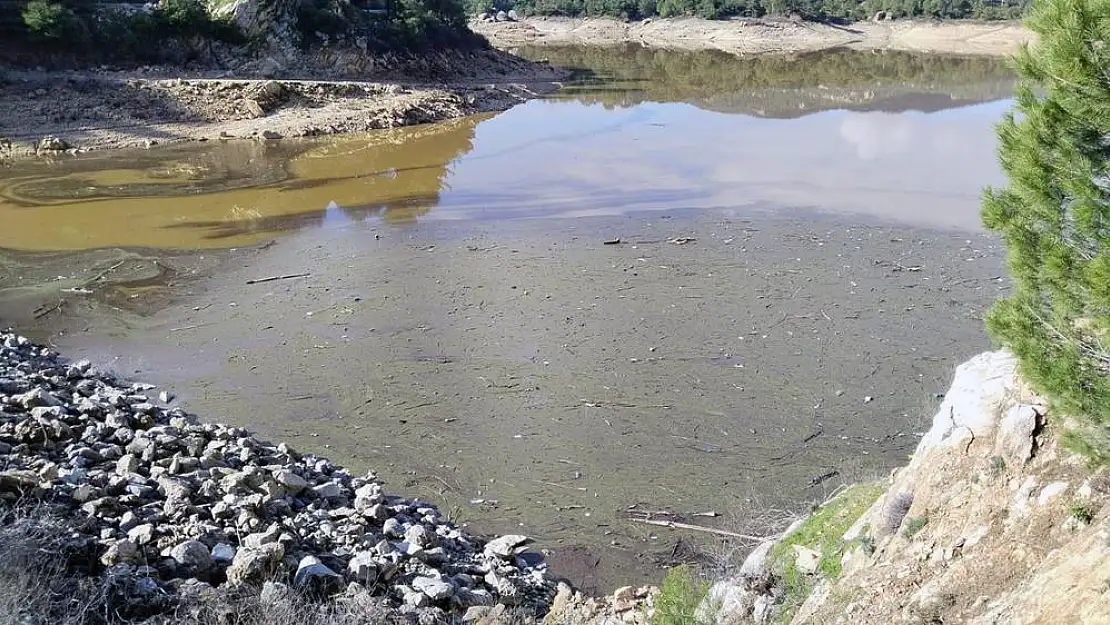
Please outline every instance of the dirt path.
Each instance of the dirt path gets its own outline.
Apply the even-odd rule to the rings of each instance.
[[[914,21],[882,22],[860,22],[845,26],[813,23],[759,20],[736,20],[714,21],[692,18],[646,20],[639,22],[624,22],[613,19],[530,18],[519,22],[474,21],[470,27],[502,49],[526,44],[554,44],[613,45],[625,43],[639,43],[651,47],[692,50],[717,49],[737,54],[814,51],[842,47],[956,54],[1006,55],[1014,52],[1020,44],[1032,40],[1032,33],[1016,22],[930,22]]]

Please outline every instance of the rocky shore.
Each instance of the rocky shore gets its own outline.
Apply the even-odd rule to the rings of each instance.
[[[638,44],[653,48],[680,50],[719,50],[736,54],[803,53],[842,48],[869,50],[896,50],[953,55],[980,55],[1005,56],[1013,53],[1019,45],[1033,40],[1033,33],[1017,22],[890,20],[877,15],[880,19],[843,25],[778,19],[745,19],[707,20],[699,18],[673,18],[630,21],[607,18],[528,17],[520,20],[473,20],[470,25],[473,31],[485,37],[495,46],[508,49],[525,45],[576,45],[607,46]]]
[[[351,133],[440,121],[485,112],[502,110],[556,89],[567,72],[494,51],[484,50],[465,53],[445,53],[418,61],[411,59],[366,68],[360,80],[261,68],[245,73],[185,73],[156,68],[143,72],[60,72],[0,71],[0,159],[114,148],[143,147],[182,141],[228,140],[238,138],[264,140]],[[408,79],[397,78],[398,68],[411,70]]]
[[[358,477],[320,457],[259,440],[242,428],[199,422],[172,404],[173,396],[148,385],[123,382],[85,362],[65,362],[57,353],[9,332],[0,335],[0,497],[7,530],[16,522],[53,526],[64,568],[117,591],[118,601],[106,608],[125,616],[146,616],[178,610],[192,599],[216,593],[246,593],[270,604],[301,596],[318,600],[339,597],[412,622],[472,621],[507,611],[533,619],[547,613],[558,588],[538,554],[525,553],[528,538],[514,534],[487,541],[464,532],[430,503],[388,494],[373,473]],[[564,605],[572,596],[566,585],[558,589]],[[19,512],[38,505],[33,516]]]

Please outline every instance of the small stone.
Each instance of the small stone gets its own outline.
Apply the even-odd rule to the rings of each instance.
[[[473,623],[482,620],[489,614],[493,607],[489,606],[476,605],[468,608],[461,619],[465,623]],[[552,613],[557,614],[561,614],[561,612],[555,612],[553,608]]]
[[[139,545],[145,545],[150,543],[154,537],[154,529],[153,525],[148,523],[139,525],[128,531],[128,539]]]
[[[86,502],[98,496],[97,489],[89,484],[81,484],[72,492],[71,497],[76,501],[82,503]]]
[[[1045,506],[1065,492],[1069,486],[1068,482],[1061,482],[1059,481],[1048,484],[1043,488],[1038,497],[1037,502],[1039,506]]]
[[[455,587],[449,582],[432,577],[426,577],[418,576],[412,580],[412,587],[416,590],[422,592],[434,601],[443,601],[451,597],[455,592]]]
[[[383,534],[390,537],[399,538],[404,537],[404,530],[402,524],[395,518],[389,518],[383,523],[382,530]]]
[[[350,561],[348,565],[348,572],[351,578],[358,582],[367,585],[371,585],[377,580],[378,574],[378,566],[373,554],[369,552],[358,552]]]
[[[225,565],[230,564],[234,559],[236,554],[236,550],[233,546],[226,543],[218,543],[211,549],[211,557],[214,562]]]
[[[107,566],[112,566],[125,563],[136,564],[141,564],[143,560],[142,554],[137,544],[128,539],[119,541],[112,544],[101,558],[101,562]]]
[[[995,447],[995,454],[1003,458],[1009,466],[1021,466],[1032,457],[1034,445],[1034,435],[1037,425],[1038,413],[1032,405],[1018,405],[1012,407],[999,421]]]
[[[421,592],[409,592],[404,595],[404,604],[417,608],[421,608],[430,606],[432,602],[429,596]]]
[[[303,592],[325,595],[329,595],[342,589],[344,581],[343,577],[326,566],[317,558],[313,556],[306,556],[300,560],[294,579],[294,587]]]
[[[141,460],[136,456],[130,453],[121,457],[116,464],[116,474],[123,476],[126,476],[133,473],[139,473],[142,465]]]
[[[284,556],[285,550],[281,544],[274,542],[255,547],[240,548],[237,552],[231,565],[226,571],[228,582],[233,585],[261,582],[274,572]]]
[[[180,565],[195,571],[206,571],[213,565],[213,559],[207,547],[202,543],[196,540],[189,540],[175,546],[169,555]]]
[[[342,494],[342,490],[339,484],[332,481],[330,481],[313,487],[312,490],[318,497],[326,499],[332,499],[340,497]]]
[[[486,544],[483,552],[487,555],[496,556],[504,559],[508,559],[513,557],[524,549],[531,541],[528,537],[521,535],[507,535],[495,539]]]
[[[251,118],[259,118],[264,116],[265,112],[259,103],[252,99],[244,99],[242,103],[243,107]]]
[[[159,401],[164,404],[168,404],[174,399],[174,395],[166,391],[162,391],[159,395]]]
[[[800,572],[811,575],[817,572],[821,557],[821,553],[800,545],[794,545],[795,555],[795,566]]]
[[[301,492],[309,485],[305,479],[289,469],[279,469],[273,473],[274,479],[287,490],[290,494],[295,495]]]
[[[404,532],[405,541],[411,544],[424,548],[429,548],[435,546],[436,538],[435,534],[429,531],[422,525],[414,525]]]
[[[617,602],[631,602],[636,599],[634,586],[623,586],[613,592],[612,599]]]
[[[269,130],[265,130],[261,133],[261,137],[266,140],[277,140],[282,138],[281,134],[275,131]]]
[[[271,606],[275,606],[288,601],[293,597],[293,592],[288,586],[280,582],[266,581],[263,585],[259,599],[263,605]]]

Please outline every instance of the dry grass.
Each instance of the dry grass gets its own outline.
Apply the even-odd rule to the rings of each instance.
[[[766,536],[770,539],[777,537],[792,523],[807,514],[788,510],[761,506],[757,498],[752,497],[750,506],[729,513],[722,527],[732,532],[756,536]],[[738,570],[754,546],[752,542],[723,538],[702,546],[699,550],[703,564],[703,572],[709,579],[720,579],[727,578]]]

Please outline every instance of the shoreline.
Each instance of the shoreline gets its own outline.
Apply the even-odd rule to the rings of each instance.
[[[0,71],[0,161],[40,156],[49,157],[107,149],[142,148],[171,143],[242,139],[266,140],[354,133],[450,120],[476,114],[500,111],[558,89],[566,72],[499,53],[469,59],[460,79],[445,81],[392,80],[388,73],[363,80],[339,80],[184,72],[158,68],[144,73],[85,71]]]
[[[697,18],[657,18],[634,22],[626,22],[612,18],[583,18],[531,17],[515,22],[471,21],[471,29],[487,38],[496,47],[504,49],[524,45],[579,45],[604,46],[635,44],[656,48],[687,50],[716,50],[737,54],[804,53],[840,48],[867,50],[896,50],[936,54],[1004,56],[1014,53],[1020,44],[1033,41],[1033,33],[1016,21],[987,22],[964,20],[934,22],[915,20],[854,23],[844,26],[821,23],[760,19],[708,20]]]

